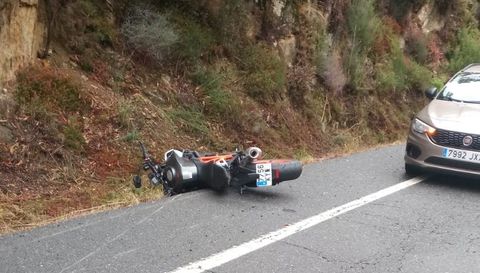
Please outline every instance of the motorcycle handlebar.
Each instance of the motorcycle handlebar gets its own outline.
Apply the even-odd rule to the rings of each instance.
[[[143,143],[141,142],[140,141],[140,146],[142,151],[142,155],[144,159],[148,158],[148,155],[145,147]]]

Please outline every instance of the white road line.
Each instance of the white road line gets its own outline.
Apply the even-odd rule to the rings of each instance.
[[[201,260],[182,267],[180,267],[169,273],[198,273],[206,271],[222,265],[264,247],[297,233],[317,225],[323,222],[360,207],[412,186],[424,181],[427,177],[421,176],[409,180],[384,189],[374,193],[348,203],[334,208],[296,223],[287,226],[276,231],[271,232],[258,238],[223,251]]]

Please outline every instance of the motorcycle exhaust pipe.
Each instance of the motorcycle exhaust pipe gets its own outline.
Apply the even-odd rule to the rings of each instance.
[[[245,153],[250,160],[253,160],[261,158],[262,154],[263,154],[261,149],[257,147],[249,147],[245,152]]]

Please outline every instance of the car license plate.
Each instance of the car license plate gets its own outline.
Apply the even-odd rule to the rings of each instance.
[[[272,165],[269,163],[265,164],[256,164],[256,172],[259,176],[259,177],[256,182],[257,187],[264,187],[271,186],[273,181],[272,172]]]
[[[454,149],[444,148],[442,155],[445,158],[453,159],[458,160],[472,162],[480,163],[480,153],[471,151],[461,150]]]

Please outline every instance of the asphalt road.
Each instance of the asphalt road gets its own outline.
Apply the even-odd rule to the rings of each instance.
[[[207,272],[407,272],[462,272],[480,272],[480,182],[447,176],[432,176],[421,182],[316,224],[307,229],[297,231],[286,237],[238,257],[231,256],[228,250],[274,231],[285,229],[303,220],[411,179],[403,173],[403,144],[356,154],[351,156],[324,161],[306,166],[301,179],[268,189],[251,190],[242,195],[232,190],[225,195],[217,195],[207,190],[189,193],[134,207],[87,216],[21,233],[0,237],[0,272],[170,272],[218,253],[227,253],[214,259],[223,260]]]

